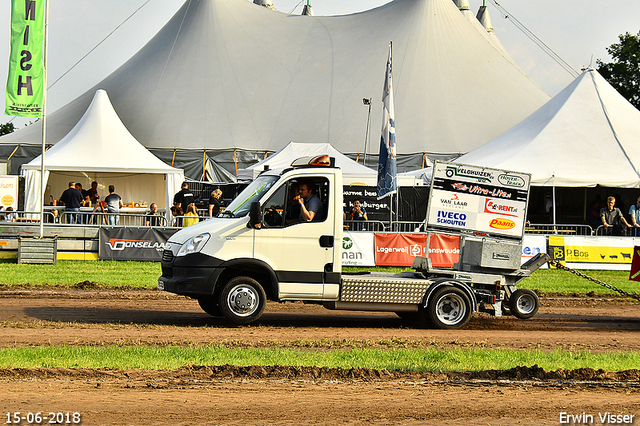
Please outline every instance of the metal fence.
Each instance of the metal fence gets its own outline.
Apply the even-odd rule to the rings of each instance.
[[[381,221],[369,220],[371,221],[362,221],[344,220],[344,229],[349,231],[360,232],[385,232],[386,230],[385,224]]]
[[[63,225],[98,226],[128,226],[135,227],[152,226],[167,227],[167,219],[162,215],[157,215],[150,217],[145,214],[121,214],[97,212],[82,212],[64,211],[60,213],[56,210],[54,211],[45,211],[43,216],[45,224]],[[40,212],[14,211],[8,212],[4,211],[0,213],[0,222],[19,224],[31,225],[40,223]]]
[[[640,228],[633,227],[629,228],[625,226],[617,227],[611,227],[613,226],[606,227],[603,225],[601,225],[594,231],[594,235],[599,236],[625,236],[636,237],[640,236]]]
[[[525,228],[525,234],[542,235],[569,235],[590,236],[595,234],[591,226],[580,224],[563,224],[559,225],[547,224],[528,224]]]

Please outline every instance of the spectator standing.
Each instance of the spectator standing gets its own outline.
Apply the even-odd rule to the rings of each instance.
[[[186,212],[189,205],[194,202],[195,198],[193,194],[189,189],[189,185],[186,181],[182,183],[181,190],[175,194],[174,199],[174,206],[181,206],[182,212]]]
[[[107,206],[107,212],[111,214],[108,215],[108,221],[109,225],[118,225],[119,221],[119,211],[123,206],[122,200],[120,196],[115,193],[115,189],[114,185],[109,185],[109,195],[105,199]]]
[[[360,221],[360,222],[368,220],[367,213],[363,206],[362,208],[360,200],[356,199],[353,204],[353,208],[350,214],[350,220],[355,221]],[[363,223],[353,223],[353,229],[357,231],[361,231],[365,228]]]
[[[196,206],[194,203],[190,203],[188,207],[183,220],[183,226],[186,227],[193,225],[199,222],[199,219]]]
[[[634,228],[632,232],[632,236],[640,236],[640,197],[636,200],[636,204],[632,205],[629,210],[629,213],[631,221],[631,226]]]
[[[52,211],[51,209],[51,215],[49,218],[49,223],[59,223],[59,213],[57,209],[53,209]]]
[[[147,226],[158,226],[160,225],[161,215],[158,213],[157,208],[157,204],[153,202],[150,206],[150,210],[145,216],[145,222]]]
[[[81,204],[83,200],[82,194],[75,186],[75,182],[69,182],[69,188],[63,192],[60,198],[60,200],[64,203],[66,212],[69,212],[69,223],[75,223],[80,224],[80,217],[79,213]]]
[[[171,213],[173,217],[172,226],[177,227],[182,227],[183,217],[183,213],[182,209],[179,205],[175,205],[171,207]]]
[[[607,206],[601,209],[600,215],[602,223],[605,228],[605,235],[622,235],[623,231],[622,224],[630,227],[619,208],[615,207],[616,198],[610,195],[607,199]]]
[[[12,207],[7,207],[6,211],[7,213],[4,219],[7,222],[12,222],[16,221],[17,217],[17,215]]]
[[[87,191],[93,206],[94,205],[95,206],[100,198],[100,197],[98,193],[98,185],[97,181],[93,181],[91,184],[91,188]]]
[[[220,198],[223,192],[219,189],[215,189],[211,194],[209,201],[209,208],[208,206],[209,213],[209,217],[217,217],[220,211],[221,205]]]

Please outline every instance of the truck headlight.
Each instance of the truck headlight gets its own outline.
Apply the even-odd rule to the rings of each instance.
[[[200,252],[209,239],[210,237],[210,233],[204,233],[193,237],[186,241],[182,246],[178,252],[176,256],[183,256],[194,253]]]

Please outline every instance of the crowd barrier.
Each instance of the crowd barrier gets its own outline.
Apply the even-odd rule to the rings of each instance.
[[[528,225],[523,241],[522,262],[541,252],[547,252],[556,260],[564,261],[568,266],[580,269],[630,269],[634,246],[640,244],[640,237],[624,236],[600,236],[601,228],[592,231],[587,225]],[[381,259],[394,252],[402,254],[399,266],[410,266],[415,255],[426,255],[426,236],[436,234],[424,232],[424,222],[399,222],[391,224],[380,221],[344,221],[343,266],[382,266]],[[178,230],[177,226],[166,226],[165,216],[157,216],[158,226],[146,226],[146,216],[142,214],[131,214],[121,215],[117,226],[109,226],[109,213],[81,213],[76,217],[72,211],[57,218],[50,212],[45,212],[44,238],[58,238],[58,260],[97,260],[100,247],[106,242],[100,242],[100,229],[123,230],[131,234],[129,240],[135,240],[139,232],[152,228],[162,231],[158,235],[167,235]],[[17,259],[18,238],[39,236],[40,213],[17,211],[0,213],[0,258]],[[430,258],[436,255],[447,258],[447,262],[454,262],[460,247],[450,241],[440,242],[441,246],[429,246]],[[160,236],[158,241],[146,244],[141,240],[134,244],[161,249],[165,243]],[[200,221],[209,218],[200,216]],[[119,234],[118,238],[128,239]]]

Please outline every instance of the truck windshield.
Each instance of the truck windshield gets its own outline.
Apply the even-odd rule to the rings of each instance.
[[[239,196],[232,201],[221,215],[221,216],[242,217],[246,216],[249,211],[251,203],[255,201],[259,201],[262,197],[275,183],[279,178],[279,176],[260,176],[239,194]]]

